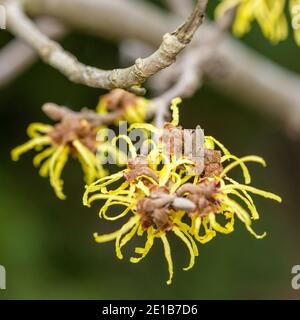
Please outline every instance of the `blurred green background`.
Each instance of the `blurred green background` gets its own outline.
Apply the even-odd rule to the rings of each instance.
[[[39,177],[37,171],[32,165],[33,154],[26,154],[17,164],[10,161],[10,149],[26,141],[26,127],[31,121],[49,122],[41,110],[43,103],[50,101],[71,107],[78,110],[84,106],[93,108],[103,91],[88,88],[71,83],[53,69],[39,62],[9,86],[0,90],[0,143],[1,147],[0,166],[1,187],[0,198],[0,264],[5,266],[7,271],[7,291],[0,291],[0,299],[245,299],[300,298],[300,292],[291,288],[291,267],[300,263],[300,216],[299,205],[300,155],[299,141],[288,138],[279,122],[273,122],[270,117],[257,114],[205,86],[191,99],[185,101],[181,108],[181,121],[186,128],[193,128],[200,123],[207,133],[222,141],[235,155],[256,154],[263,156],[269,162],[266,169],[251,165],[254,185],[281,195],[285,201],[280,205],[264,199],[257,198],[257,205],[261,213],[261,219],[254,226],[257,231],[268,231],[268,237],[263,240],[255,240],[239,222],[235,232],[228,236],[220,235],[209,244],[200,246],[200,255],[194,268],[188,272],[181,271],[188,259],[186,248],[176,239],[171,239],[175,269],[175,276],[172,286],[165,285],[168,276],[161,243],[158,241],[147,258],[136,266],[127,260],[119,261],[115,256],[113,243],[98,245],[93,240],[93,232],[112,232],[117,226],[104,223],[98,219],[97,205],[90,209],[84,208],[81,201],[84,186],[80,167],[75,161],[69,163],[64,171],[65,189],[68,196],[67,201],[61,201],[56,198],[47,180]],[[62,41],[64,47],[74,53],[84,62],[105,68],[112,68],[119,65],[117,45],[79,32],[74,32]],[[255,26],[253,32],[242,40],[275,61],[300,73],[299,50],[291,39],[277,46],[270,45]],[[0,48],[11,39],[8,33],[0,31]],[[135,244],[134,240],[124,251],[127,257],[131,256]]]

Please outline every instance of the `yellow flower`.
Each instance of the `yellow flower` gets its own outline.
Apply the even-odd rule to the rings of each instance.
[[[202,178],[197,182],[183,184],[176,192],[177,196],[186,198],[194,203],[195,207],[187,213],[191,220],[191,233],[197,241],[203,244],[211,240],[216,236],[217,232],[228,234],[234,231],[235,216],[244,223],[248,231],[258,239],[265,237],[266,233],[258,236],[252,228],[252,221],[260,218],[253,200],[251,194],[259,195],[276,201],[281,202],[281,198],[273,193],[268,192],[249,186],[251,179],[249,172],[245,164],[247,162],[256,162],[265,165],[264,159],[256,156],[247,156],[242,158],[238,158],[229,154],[225,154],[221,159],[221,163],[230,160],[234,160],[225,167],[219,175]],[[240,166],[244,174],[245,184],[242,184],[228,177],[228,173],[237,166]],[[218,222],[218,219],[221,215],[226,222],[224,227]],[[247,211],[241,204],[245,204]],[[212,139],[209,136],[208,140]]]
[[[300,4],[300,0],[224,0],[217,6],[216,13],[217,18],[223,15],[228,10],[237,6],[238,6],[236,18],[233,27],[233,31],[237,36],[241,36],[250,31],[252,22],[256,21],[259,25],[265,37],[269,39],[272,43],[277,43],[287,38],[288,34],[288,28],[289,28],[285,12],[288,3],[289,4],[292,19],[295,15],[292,10],[295,6]],[[298,33],[299,32],[295,31],[295,37],[298,44],[300,44]]]
[[[149,104],[148,100],[142,97],[139,97],[125,90],[121,89],[115,89],[100,98],[97,108],[96,108],[99,113],[104,114],[111,112],[119,112],[119,118],[114,122],[118,123],[119,120],[123,120],[128,122],[129,124],[137,122],[145,122],[146,118],[147,108]]]
[[[206,137],[205,142],[207,150],[214,150],[218,146],[222,154],[221,160],[222,168],[224,165],[224,169],[217,175],[206,178],[202,182],[214,187],[209,190],[213,190],[207,198],[206,194],[203,199],[208,200],[206,204],[209,209],[211,202],[218,205],[210,211],[209,210],[205,212],[205,207],[199,212],[201,217],[204,212],[204,223],[207,223],[208,228],[213,229],[216,231],[227,234],[233,231],[234,221],[235,214],[245,225],[249,232],[257,238],[263,238],[266,234],[260,236],[255,233],[251,227],[252,221],[260,218],[251,195],[251,193],[257,195],[277,201],[281,203],[281,198],[273,193],[267,192],[248,185],[251,183],[251,177],[248,169],[246,165],[247,162],[254,162],[266,166],[265,160],[257,156],[247,156],[240,158],[233,155],[218,141],[212,137]],[[228,176],[229,172],[238,166],[241,168],[244,179],[244,184],[237,182]],[[223,215],[229,221],[224,228],[217,223],[216,219],[218,215]],[[237,202],[234,198],[240,200],[247,208],[249,213]],[[229,162],[225,167],[224,162]],[[200,219],[196,224],[199,225]],[[195,215],[193,219],[197,219]]]
[[[160,130],[149,124],[134,124],[131,128],[140,128],[157,134],[157,141],[149,139],[147,143],[154,146],[148,155],[138,155],[134,145],[127,136],[120,136],[115,139],[123,139],[128,143],[132,158],[128,163],[127,168],[113,175],[102,178],[86,187],[86,191],[83,198],[84,205],[89,206],[96,200],[106,200],[99,212],[99,217],[112,221],[122,218],[129,215],[128,221],[118,230],[110,234],[101,235],[95,234],[95,240],[99,243],[115,241],[116,253],[118,258],[123,259],[121,250],[135,235],[140,236],[146,234],[146,242],[144,248],[136,248],[135,252],[141,256],[130,258],[131,262],[136,263],[143,259],[149,252],[153,245],[156,238],[161,239],[169,269],[169,277],[167,284],[171,283],[173,275],[173,266],[170,247],[167,237],[168,233],[172,232],[184,242],[190,252],[190,261],[186,271],[193,267],[198,250],[195,240],[203,244],[213,239],[218,232],[228,234],[234,231],[235,216],[245,224],[249,232],[259,239],[265,236],[256,234],[252,228],[252,221],[259,218],[251,193],[281,202],[280,197],[268,192],[249,186],[251,179],[246,163],[255,162],[265,165],[264,159],[256,156],[250,156],[239,158],[231,154],[219,141],[209,136],[205,137],[204,154],[204,169],[200,172],[190,170],[197,168],[197,162],[191,157],[184,157],[176,158],[172,153],[172,147],[166,155],[163,136],[166,135],[166,128],[172,128],[175,135],[181,137],[182,128],[178,126],[179,119],[178,104],[180,100],[176,99],[172,101],[173,119],[171,123],[165,125],[164,129]],[[242,170],[245,182],[241,184],[228,177],[229,172],[239,166]],[[107,211],[115,206],[124,206],[123,210],[115,216],[111,216]],[[218,221],[218,216],[223,216],[227,222],[223,227]],[[186,218],[190,218],[190,226],[187,222]],[[246,204],[247,211],[241,204]],[[224,162],[228,162],[227,166],[223,166]]]
[[[42,177],[49,177],[51,186],[52,186],[58,198],[62,200],[66,198],[63,192],[63,182],[61,179],[61,175],[69,156],[72,156],[80,162],[85,175],[85,179],[87,183],[91,183],[100,177],[104,176],[106,172],[97,160],[96,153],[98,146],[96,136],[99,128],[94,126],[91,122],[81,118],[76,114],[68,114],[60,119],[60,122],[53,126],[40,123],[32,123],[28,128],[27,133],[30,138],[28,142],[12,150],[11,154],[13,161],[18,161],[21,155],[33,149],[39,152],[33,159],[33,163],[35,167],[41,167],[39,172]]]
[[[235,215],[243,222],[248,230],[258,238],[260,238],[252,229],[251,225],[252,223],[251,219],[255,220],[259,217],[255,206],[249,192],[281,202],[281,198],[271,193],[248,186],[251,182],[251,177],[248,169],[246,165],[247,162],[256,162],[266,167],[265,161],[261,158],[257,156],[248,156],[239,158],[231,154],[221,143],[211,136],[206,136],[204,147],[204,167],[202,172],[198,175],[189,174],[195,172],[194,168],[197,168],[197,163],[191,158],[185,160],[185,171],[180,170],[179,174],[182,186],[179,191],[180,197],[185,194],[181,192],[186,189],[189,184],[183,184],[193,179],[193,188],[194,195],[191,196],[195,203],[199,215],[192,215],[192,232],[200,242],[205,243],[212,239],[216,234],[215,230],[224,233],[229,233],[233,231],[234,219]],[[157,148],[161,153],[165,153],[164,139],[160,138],[165,135],[165,129],[159,130],[152,125],[148,124],[133,124],[130,129],[135,128],[141,128],[158,134],[160,143]],[[173,119],[171,123],[164,126],[169,129],[172,125],[172,132],[178,135],[176,130],[183,130],[178,126],[179,118],[178,104],[181,103],[181,99],[177,98],[172,101]],[[245,185],[238,183],[226,175],[237,166],[241,167],[243,173]],[[216,220],[216,215],[223,215],[230,221],[225,228],[220,226]],[[250,216],[236,201],[228,196],[232,196],[242,201],[250,211]],[[201,224],[205,232],[203,236],[199,238],[199,233]],[[209,194],[207,199],[204,194],[210,190],[213,195]],[[223,170],[223,164],[229,161],[229,163]],[[226,182],[231,182],[227,186]],[[216,151],[217,146],[220,150]],[[218,203],[218,205],[213,204]]]
[[[141,256],[133,257],[129,261],[136,263],[142,260],[148,253],[153,245],[155,239],[158,238],[162,241],[169,271],[169,277],[167,284],[172,283],[173,271],[173,266],[170,247],[167,237],[167,232],[172,232],[182,240],[187,247],[190,253],[190,261],[188,266],[183,270],[188,270],[193,267],[198,251],[197,247],[189,232],[189,226],[180,221],[184,212],[176,209],[173,203],[176,189],[181,185],[181,180],[180,175],[176,173],[177,168],[190,162],[186,160],[182,160],[175,163],[153,163],[153,157],[138,156],[134,153],[134,158],[129,161],[127,169],[110,176],[100,179],[86,188],[83,201],[86,206],[90,206],[93,201],[100,200],[106,200],[99,212],[100,217],[112,221],[122,218],[130,213],[132,217],[123,225],[121,229],[111,234],[103,235],[94,234],[96,242],[101,243],[115,240],[117,258],[122,259],[121,248],[136,235],[141,236],[146,234],[147,240],[144,248],[136,248],[135,252]],[[124,207],[124,210],[116,216],[111,216],[107,214],[108,209],[120,205]],[[119,188],[107,190],[107,188],[119,181]],[[130,149],[135,148],[131,144]]]

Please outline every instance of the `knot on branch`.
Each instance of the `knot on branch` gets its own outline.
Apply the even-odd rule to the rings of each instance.
[[[176,61],[177,54],[182,51],[185,47],[186,45],[181,42],[177,37],[177,36],[173,34],[168,33],[163,36],[163,40],[160,48],[161,52],[161,59],[166,62],[165,63],[167,67]]]

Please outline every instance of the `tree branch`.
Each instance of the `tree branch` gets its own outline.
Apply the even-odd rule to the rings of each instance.
[[[96,127],[103,125],[111,125],[122,116],[122,110],[119,110],[105,114],[99,114],[92,110],[84,108],[79,112],[74,111],[69,108],[64,106],[60,106],[54,103],[47,103],[42,106],[43,112],[51,119],[54,121],[61,121],[65,117],[69,115],[78,118],[87,120],[92,123]]]
[[[67,52],[57,43],[51,40],[39,30],[23,12],[22,7],[22,2],[16,0],[5,3],[7,11],[7,21],[9,30],[15,35],[29,43],[39,54],[44,61],[61,72],[70,80],[74,82],[97,88],[101,88],[110,90],[114,88],[123,88],[128,89],[135,85],[141,84],[149,77],[169,66],[176,61],[176,57],[186,46],[191,40],[198,27],[202,24],[204,12],[207,4],[207,0],[198,0],[194,10],[188,20],[172,34],[168,33],[164,35],[163,40],[158,50],[148,57],[143,59],[137,59],[134,65],[128,68],[122,69],[116,69],[109,71],[99,69],[85,65],[78,61],[76,57]]]
[[[274,118],[282,123],[283,128],[288,127],[294,129],[299,133],[300,123],[300,109],[299,105],[300,97],[300,76],[289,71],[268,59],[229,36],[225,36],[219,47],[208,60],[206,64],[205,75],[209,79],[208,84],[227,94],[244,105]],[[118,41],[126,39],[138,39],[153,46],[158,46],[161,41],[161,35],[174,28],[179,22],[177,17],[163,11],[148,2],[133,0],[25,0],[25,8],[32,16],[43,15],[49,15],[59,19],[71,26],[108,39]],[[203,25],[197,38],[204,37],[211,29],[212,25]],[[221,65],[224,71],[223,76],[217,75],[213,71]]]
[[[158,97],[153,100],[153,102],[157,107],[154,121],[157,127],[161,128],[165,122],[165,118],[169,113],[169,104],[172,99],[179,96],[183,98],[187,98],[192,96],[198,88],[202,86],[204,74],[205,65],[208,60],[213,54],[225,35],[225,32],[231,27],[237,10],[233,8],[226,13],[219,21],[214,24],[209,33],[207,32],[204,39],[200,42],[195,43],[195,45],[190,47],[186,50],[181,58],[180,64],[174,65],[173,69],[177,68],[176,72],[177,75],[175,84]]]

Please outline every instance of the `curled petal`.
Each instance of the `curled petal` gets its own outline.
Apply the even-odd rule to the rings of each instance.
[[[125,140],[129,147],[129,150],[131,154],[132,159],[133,158],[137,157],[137,151],[133,144],[131,140],[128,136],[124,135],[120,135],[116,137],[112,140],[112,146],[116,148],[116,144],[118,140],[122,139]]]
[[[79,155],[79,159],[81,159],[81,163],[83,164],[83,169],[86,173],[87,183],[91,183],[98,177],[104,176],[105,172],[103,168],[97,161],[97,159],[95,155],[86,147],[78,140],[76,140],[72,143]]]
[[[133,208],[126,203],[118,201],[113,201],[113,199],[109,199],[103,206],[100,210],[99,212],[99,216],[100,218],[102,217],[106,219],[106,220],[113,221],[117,220],[127,215],[127,213]],[[126,206],[126,207],[121,213],[116,216],[111,217],[106,214],[107,210],[114,205],[119,205]]]
[[[252,198],[248,192],[244,190],[240,190],[248,201],[248,202],[252,208],[253,209],[248,208],[250,209],[252,214],[252,218],[255,220],[259,219],[259,215],[257,211],[256,207]],[[232,183],[232,184],[239,185],[239,183],[232,179],[228,177],[226,177],[224,178]],[[223,184],[221,188],[225,186],[225,184]],[[234,191],[238,193],[240,192],[236,191]],[[247,206],[249,205],[246,202]],[[243,198],[242,200],[244,201]],[[231,193],[233,193],[232,191]]]
[[[49,147],[42,152],[36,155],[33,160],[33,163],[35,167],[39,167],[42,161],[44,160],[50,156],[55,152],[55,148],[53,147]]]
[[[228,156],[232,155],[231,154],[228,150],[223,144],[213,137],[211,136],[206,136],[205,139],[205,143],[207,143],[211,146],[213,146],[215,144],[220,148],[224,155]],[[214,149],[213,147],[212,149]]]
[[[64,200],[66,197],[63,192],[62,190],[63,186],[63,181],[61,181],[60,176],[63,169],[66,163],[68,158],[68,154],[69,150],[67,146],[61,145],[61,146],[57,148],[57,149],[51,157],[50,160],[49,165],[49,169],[50,183],[54,189],[54,190],[56,194],[59,199]]]
[[[251,213],[253,220],[255,220],[259,219],[259,215],[257,211],[255,206],[250,203],[252,202],[249,202],[248,198],[245,197],[241,195],[238,191],[234,190],[232,190],[230,194],[236,195],[239,198],[246,204],[248,208]]]
[[[182,104],[182,99],[178,97],[174,99],[173,99],[171,103],[172,117],[172,123],[174,126],[178,126],[179,122],[179,111],[178,106],[181,102]]]
[[[49,176],[49,166],[51,158],[48,158],[48,159],[44,161],[44,162],[41,166],[39,172],[40,176],[45,178]]]
[[[147,131],[154,132],[152,133],[160,134],[161,132],[162,131],[154,126],[155,125],[144,123],[134,123],[136,124],[132,124],[129,128],[129,131],[131,131],[135,129],[143,129]]]
[[[53,126],[44,124],[42,123],[32,123],[28,126],[27,131],[27,133],[30,138],[34,138],[39,137],[42,135],[40,134],[45,134],[52,130],[53,128]]]
[[[130,260],[131,263],[137,263],[139,262],[146,257],[153,245],[155,236],[154,237],[154,232],[153,227],[150,227],[147,231],[147,239],[144,248],[137,247],[135,250],[136,253],[141,255],[141,256],[137,258],[135,257],[131,257]],[[139,230],[138,233],[139,234],[140,234]]]
[[[163,243],[164,249],[164,251],[165,257],[167,261],[169,274],[169,278],[166,283],[169,285],[172,283],[173,273],[173,263],[172,259],[170,246],[169,243],[165,234],[162,234],[160,237]]]
[[[51,144],[51,140],[50,137],[46,136],[41,136],[43,137],[37,137],[28,141],[28,142],[22,145],[15,148],[11,151],[11,156],[13,161],[18,161],[21,155],[34,148],[42,146]]]
[[[224,203],[227,204],[230,209],[234,211],[237,216],[245,225],[248,231],[258,239],[261,239],[265,237],[266,236],[266,232],[265,232],[261,235],[256,234],[254,230],[252,229],[251,225],[252,223],[249,215],[239,204],[232,200],[228,198],[225,201],[224,199]]]
[[[250,186],[239,184],[234,184],[230,185],[227,185],[222,188],[222,191],[225,192],[229,192],[234,189],[243,190],[248,191],[254,194],[262,196],[262,197],[274,200],[280,203],[283,200],[279,196],[269,192],[255,188]]]
[[[190,254],[190,261],[188,266],[182,269],[186,271],[190,269],[194,266],[195,262],[195,254],[194,249],[191,244],[189,240],[185,235],[179,228],[175,227],[173,227],[173,230],[176,235],[184,242],[188,249]],[[198,254],[198,251],[197,252]]]
[[[99,191],[103,188],[117,181],[123,177],[123,172],[118,172],[118,173],[108,176],[101,178],[90,185],[88,186],[86,186],[86,188],[85,192],[83,196],[83,204],[86,206],[90,207],[91,200],[90,202],[89,200],[90,194],[95,193],[93,192]]]
[[[139,219],[139,217],[137,216],[133,216],[135,217],[130,218],[128,222],[123,225],[121,229],[109,234],[101,235],[97,234],[99,233],[94,233],[94,237],[96,242],[99,243],[103,243],[108,242],[114,240],[120,235],[122,235],[131,230],[134,225],[136,224]]]
[[[234,215],[232,213],[232,218],[231,222],[228,222],[225,227],[221,226],[216,220],[216,217],[214,213],[210,213],[209,216],[209,220],[212,227],[217,231],[224,234],[228,234],[233,232],[234,230],[234,225],[233,227],[234,221],[233,217]]]
[[[116,254],[119,259],[123,259],[123,255],[121,251],[121,248],[127,244],[134,236],[136,233],[139,226],[139,224],[135,224],[129,233],[126,234],[121,241],[122,234],[118,235],[118,236],[116,239]]]
[[[209,226],[209,221],[208,221],[206,216],[202,219],[199,217],[195,217],[197,218],[193,218],[193,224],[191,233],[193,234],[196,240],[202,244],[208,243],[210,241],[216,236],[216,232],[210,227]],[[205,232],[203,236],[199,235],[201,226],[202,224]]]
[[[265,160],[260,157],[256,156],[248,156],[241,158],[231,155],[227,155],[223,157],[222,158],[222,162],[230,159],[234,159],[235,161],[226,166],[222,172],[220,176],[221,178],[223,177],[230,171],[237,166],[241,166],[246,184],[250,184],[251,182],[251,177],[248,169],[245,164],[245,162],[256,162],[261,164],[264,166],[266,166]]]

